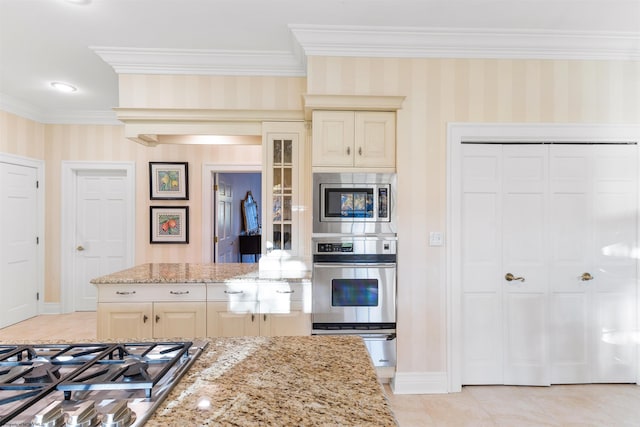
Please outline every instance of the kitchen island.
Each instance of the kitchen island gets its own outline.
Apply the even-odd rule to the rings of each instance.
[[[352,336],[310,336],[306,337],[248,337],[211,339],[208,347],[157,409],[146,425],[153,426],[397,426],[396,421],[361,338]]]
[[[104,339],[243,336],[264,335],[311,335],[311,273],[300,263],[291,263],[285,268],[262,268],[265,263],[259,265],[255,264],[224,263],[148,263],[93,279],[91,283],[97,287],[98,339]]]

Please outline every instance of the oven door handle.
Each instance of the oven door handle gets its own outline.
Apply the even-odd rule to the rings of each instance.
[[[386,268],[396,268],[397,264],[395,263],[365,263],[353,262],[343,263],[335,262],[337,263],[330,262],[314,263],[313,266],[315,268],[334,268],[338,267],[342,268],[347,267],[363,267]]]

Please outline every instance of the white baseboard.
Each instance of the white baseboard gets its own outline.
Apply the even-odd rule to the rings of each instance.
[[[42,309],[40,314],[60,314],[62,313],[60,303],[46,303],[46,302],[42,304]]]
[[[391,382],[390,387],[394,394],[439,394],[448,393],[448,381],[446,372],[397,372]]]

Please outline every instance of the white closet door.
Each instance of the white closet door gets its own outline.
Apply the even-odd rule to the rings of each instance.
[[[548,160],[548,147],[541,145],[514,146],[495,144],[486,145],[464,144],[463,149],[462,236],[463,384],[500,384],[549,385],[547,339],[547,239],[546,224]],[[509,281],[504,278],[507,273],[513,274],[517,279]]]
[[[625,145],[610,146],[594,146],[594,201],[593,205],[594,219],[594,255],[593,280],[586,283],[593,295],[591,309],[593,327],[591,331],[593,361],[591,382],[636,382],[636,346],[635,337],[636,330],[637,255],[637,195],[638,187],[637,146]]]
[[[636,147],[624,145],[581,145],[577,146],[553,146],[551,154],[551,190],[553,223],[551,273],[551,361],[553,383],[630,382],[635,382],[635,343],[629,338],[634,336],[636,312],[636,253],[637,160]]]
[[[590,382],[590,346],[589,327],[591,310],[589,294],[591,282],[580,280],[581,273],[588,272],[593,273],[593,233],[594,221],[592,208],[594,204],[592,189],[593,163],[593,151],[591,146],[575,145],[561,145],[551,147],[550,172],[550,216],[553,220],[550,225],[550,332],[551,383],[581,383]]]
[[[637,147],[628,145],[476,145],[463,145],[461,234],[462,240],[462,384],[498,384],[547,385],[553,383],[636,382],[637,242],[637,204],[638,180]],[[513,274],[513,280],[506,280],[506,273]]]
[[[548,385],[550,380],[548,372],[548,342],[547,308],[548,286],[547,251],[548,145],[503,145],[503,211],[502,280],[504,309],[502,326],[504,331],[504,384],[533,385]],[[516,278],[509,281],[505,277],[509,272]]]
[[[463,384],[501,384],[503,380],[503,329],[502,300],[503,274],[501,265],[502,261],[502,182],[501,178],[502,162],[502,145],[469,145],[465,144],[462,149],[461,241],[462,257],[461,263],[462,326],[463,343],[462,362],[462,376]]]

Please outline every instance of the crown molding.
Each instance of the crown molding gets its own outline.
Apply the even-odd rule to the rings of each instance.
[[[242,75],[281,76],[299,77],[306,75],[306,64],[300,53],[299,48],[294,45],[291,51],[243,51],[221,50],[127,48],[113,47],[89,47],[119,74],[179,74],[202,75]]]
[[[82,110],[74,111],[70,110],[66,111],[50,111],[39,108],[23,101],[5,94],[0,93],[0,109],[6,112],[43,124],[80,124],[103,125],[123,125],[116,117],[116,112],[112,110],[100,111],[88,111]]]
[[[402,58],[473,58],[556,59],[623,60],[640,60],[640,33],[618,32],[559,31],[555,30],[502,30],[467,28],[376,27],[360,26],[289,25],[289,28],[305,55],[313,56],[391,57]]]

